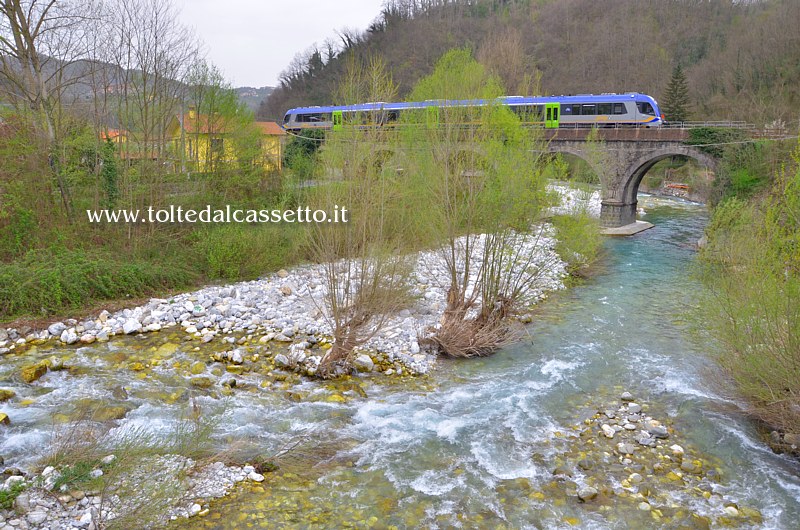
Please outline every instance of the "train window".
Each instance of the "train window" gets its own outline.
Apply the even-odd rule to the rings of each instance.
[[[287,113],[284,118],[283,123],[285,124],[290,122],[292,115]]]
[[[576,104],[572,106],[572,115],[581,115],[581,106],[580,104]]]
[[[609,103],[601,103],[597,105],[597,114],[602,115],[608,115],[612,113],[612,110],[613,104]]]
[[[305,114],[297,114],[297,121],[305,123],[316,123],[324,121],[329,121],[325,119],[326,115],[321,113],[309,113]]]
[[[583,104],[581,110],[581,115],[595,115],[596,113],[596,105],[594,104]]]
[[[561,114],[564,115],[572,115],[573,113],[573,106],[570,104],[561,104]]]
[[[625,104],[623,103],[614,103],[614,105],[613,114],[617,115],[621,115],[626,113]]]
[[[543,108],[539,105],[515,105],[510,108],[521,118],[519,119],[524,122],[541,121]]]
[[[638,102],[637,105],[639,112],[646,115],[650,115],[654,116],[655,112],[652,106],[649,102]]]

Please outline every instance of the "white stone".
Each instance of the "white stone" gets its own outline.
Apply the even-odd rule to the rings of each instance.
[[[365,372],[371,372],[374,368],[374,363],[370,356],[362,353],[356,356],[353,364],[358,371]]]
[[[128,318],[123,324],[122,329],[125,334],[131,334],[139,331],[143,328],[141,324],[136,318]]]
[[[616,432],[613,428],[606,424],[601,425],[601,429],[606,437],[610,439],[613,438]]]
[[[4,483],[4,489],[8,490],[15,485],[24,483],[25,479],[21,476],[14,475],[9,477]]]
[[[254,471],[253,471],[248,474],[248,479],[255,482],[260,482],[264,481],[264,476]]]
[[[67,344],[72,344],[77,343],[79,339],[74,329],[74,328],[63,330],[60,336],[61,341]]]

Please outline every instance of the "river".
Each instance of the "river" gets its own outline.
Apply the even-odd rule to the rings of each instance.
[[[696,204],[647,196],[640,200],[655,227],[634,237],[607,239],[603,268],[587,282],[547,302],[523,341],[486,359],[441,362],[432,374],[399,382],[383,377],[368,377],[360,387],[367,396],[345,391],[345,403],[323,399],[331,392],[318,382],[302,382],[289,393],[237,392],[227,400],[198,399],[206,415],[218,414],[221,444],[246,439],[261,445],[268,454],[297,439],[301,442],[262,483],[243,486],[230,497],[211,503],[211,513],[173,526],[191,528],[418,528],[698,528],[723,526],[792,529],[800,522],[800,464],[770,451],[732,400],[722,397],[706,377],[713,369],[701,344],[690,338],[684,312],[700,287],[689,277],[695,246],[707,221],[706,209]],[[719,474],[713,490],[728,502],[760,511],[759,523],[749,519],[720,520],[721,508],[678,489],[661,509],[664,519],[621,500],[580,503],[568,485],[554,483],[553,469],[567,460],[575,426],[617,400],[623,390],[631,392],[650,414],[669,421],[686,449],[703,455]],[[4,432],[1,449],[14,460],[25,462],[25,447],[43,443],[44,419],[60,401],[91,393],[103,377],[116,379],[101,385],[128,384],[139,406],[126,415],[125,425],[156,428],[177,414],[167,399],[147,401],[147,382],[106,370],[87,347],[86,363],[98,365],[101,374],[79,379],[64,374],[62,387],[42,397],[21,422],[27,429]],[[182,383],[163,378],[158,391],[166,395]],[[580,483],[586,474],[578,472],[573,480]]]

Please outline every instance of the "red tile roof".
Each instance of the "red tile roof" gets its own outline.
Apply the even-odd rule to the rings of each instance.
[[[255,122],[255,125],[259,127],[263,134],[268,135],[272,135],[279,136],[286,135],[286,132],[275,122],[268,121],[270,122]]]

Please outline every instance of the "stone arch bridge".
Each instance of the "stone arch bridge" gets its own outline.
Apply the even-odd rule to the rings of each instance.
[[[645,174],[660,160],[679,155],[691,158],[712,171],[716,170],[717,160],[712,156],[684,143],[688,136],[688,129],[655,128],[651,129],[598,129],[602,144],[586,142],[590,129],[567,129],[547,130],[548,152],[570,154],[586,161],[601,179],[602,191],[601,222],[606,229],[636,224],[637,196],[639,186]]]

